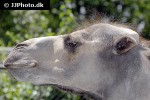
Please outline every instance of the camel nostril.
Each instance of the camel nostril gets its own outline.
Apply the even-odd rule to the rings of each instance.
[[[16,47],[24,46],[28,46],[29,45],[25,44],[20,43],[19,45],[18,43]]]
[[[20,43],[16,45],[15,49],[18,49],[23,48],[28,46],[29,45],[24,43]]]

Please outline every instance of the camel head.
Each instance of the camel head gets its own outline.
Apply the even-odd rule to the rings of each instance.
[[[88,27],[84,29],[73,32],[69,34],[57,36],[52,36],[36,38],[30,39],[16,45],[12,52],[8,56],[4,63],[4,65],[15,79],[19,81],[23,81],[28,82],[35,84],[47,84],[51,85],[65,89],[81,93],[88,93],[93,95],[98,98],[107,97],[111,92],[112,88],[117,89],[117,85],[121,84],[125,80],[130,76],[137,74],[135,73],[141,65],[140,53],[141,49],[139,45],[139,35],[134,31],[128,28],[120,26],[103,23],[98,23],[100,24],[95,24]]]

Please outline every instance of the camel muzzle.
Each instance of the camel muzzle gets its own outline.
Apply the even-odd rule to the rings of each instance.
[[[24,44],[20,43],[22,44],[17,44],[17,45],[9,55],[5,61],[4,62],[4,67],[9,68],[16,68],[31,67],[35,67],[37,65],[37,61],[35,60],[31,60],[33,59],[24,56],[25,54],[24,53],[28,45],[26,44]]]

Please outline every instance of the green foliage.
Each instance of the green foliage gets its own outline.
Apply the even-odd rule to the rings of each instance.
[[[76,95],[73,95],[69,93],[66,94],[66,93],[53,88],[49,86],[38,86],[32,85],[28,83],[22,82],[18,82],[12,78],[13,77],[8,76],[8,73],[3,71],[0,71],[0,79],[3,81],[0,81],[0,100],[44,100],[42,99],[47,100],[80,100],[80,97]]]
[[[0,21],[0,46],[12,46],[18,43],[27,39],[36,37],[45,36],[50,36],[60,34],[68,33],[75,24],[74,17],[74,15],[70,6],[68,6],[71,2],[71,0],[65,0],[64,2],[63,0],[59,6],[60,1],[54,2],[56,4],[52,4],[52,7],[58,3],[58,6],[53,8],[49,11],[48,10],[42,11],[37,11],[33,10],[29,11],[17,11],[19,10],[13,11],[0,11],[1,18]]]
[[[150,1],[148,0],[60,0],[51,0],[51,7],[49,11],[48,10],[38,11],[33,10],[29,11],[2,11],[1,9],[0,14],[1,18],[0,19],[0,46],[13,46],[20,42],[31,38],[43,36],[50,36],[62,34],[65,34],[69,32],[74,28],[76,27],[75,25],[75,21],[76,17],[79,21],[79,22],[87,18],[93,20],[96,16],[92,9],[94,8],[95,9],[103,15],[109,16],[110,20],[116,21],[116,20],[123,23],[131,23],[138,27],[135,29],[145,37],[150,39],[150,12],[149,14],[150,8]],[[2,70],[1,72],[0,70],[0,100],[40,100],[38,99],[45,100],[80,100],[83,98],[82,97],[68,93],[62,92],[54,88],[47,86],[37,86],[27,83],[22,82],[18,82],[11,77],[8,73]],[[0,60],[4,60],[5,56],[5,52],[0,54]]]
[[[114,21],[118,21],[122,23],[131,23],[136,27],[136,31],[140,33],[141,34],[146,38],[150,39],[150,24],[149,26],[150,20],[150,12],[149,14],[150,8],[150,1],[148,0],[96,0],[92,1],[90,0],[86,0],[84,1],[80,0],[77,2],[83,2],[79,4],[81,5],[80,6],[84,7],[88,10],[92,10],[90,9],[94,8],[103,14],[106,14],[107,17],[108,15],[110,19]]]

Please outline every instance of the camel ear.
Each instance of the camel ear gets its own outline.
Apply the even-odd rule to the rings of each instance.
[[[125,36],[121,37],[115,40],[113,46],[113,53],[119,55],[123,54],[127,52],[137,45],[137,43],[135,39],[129,36]]]

